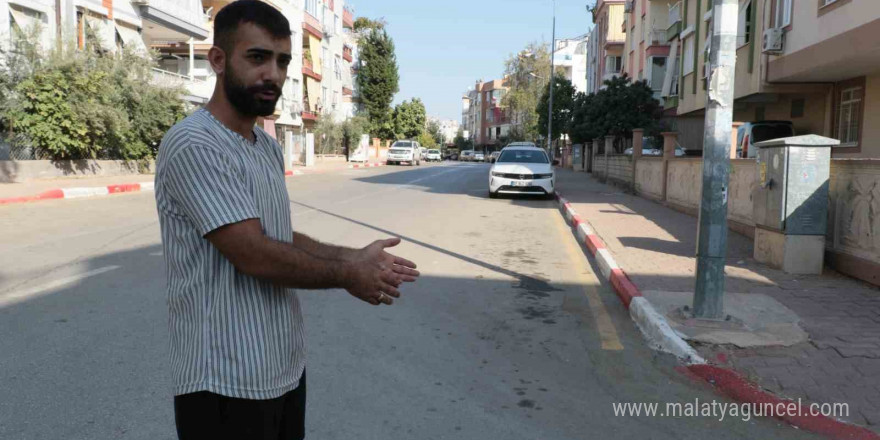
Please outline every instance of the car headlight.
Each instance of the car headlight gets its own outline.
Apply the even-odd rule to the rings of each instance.
[[[503,177],[504,173],[496,172],[492,171],[494,172],[491,172],[491,175],[495,177]]]
[[[551,178],[553,177],[553,173],[549,173],[545,174],[536,174],[534,175],[534,179],[544,179]]]

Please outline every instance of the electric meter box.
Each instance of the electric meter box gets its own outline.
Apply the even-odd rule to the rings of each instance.
[[[838,140],[815,135],[806,135],[765,141],[755,145],[758,149],[756,165],[758,184],[753,196],[753,218],[756,224],[755,239],[755,259],[790,273],[809,274],[821,274],[824,263],[825,236],[827,229],[830,164],[831,147],[840,144]]]

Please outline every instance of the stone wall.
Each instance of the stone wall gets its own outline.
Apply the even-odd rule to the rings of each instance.
[[[636,164],[636,174],[635,191],[638,195],[655,200],[661,200],[663,197],[663,187],[664,183],[663,170],[663,159],[654,157],[642,157]]]
[[[89,160],[71,160],[63,161],[41,160],[14,161],[10,160],[0,160],[0,183],[15,183],[38,179],[66,177],[115,176],[123,176],[155,173],[155,161]]]
[[[632,172],[633,162],[631,156],[621,155],[612,155],[608,156],[607,177],[606,174],[606,157],[603,155],[595,155],[593,162],[593,174],[601,179],[610,183],[628,188],[632,188]]]
[[[683,158],[670,160],[668,164],[667,177],[667,188],[666,201],[682,210],[691,214],[695,214],[699,208],[701,192],[701,176],[702,158]]]

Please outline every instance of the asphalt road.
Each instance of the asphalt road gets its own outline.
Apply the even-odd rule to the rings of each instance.
[[[651,439],[805,438],[810,436],[774,420],[706,417],[616,417],[612,404],[625,402],[670,403],[729,402],[678,372],[673,358],[650,350],[608,286],[600,282],[551,200],[487,198],[487,164],[446,163],[419,167],[385,167],[288,178],[294,228],[328,242],[359,247],[394,234],[404,241],[393,251],[417,262],[424,276],[405,288],[403,297],[390,307],[372,307],[339,290],[301,292],[306,323],[308,386],[308,439],[543,439],[628,438]],[[0,206],[0,439],[175,439],[167,354],[167,321],[164,266],[152,193]]]

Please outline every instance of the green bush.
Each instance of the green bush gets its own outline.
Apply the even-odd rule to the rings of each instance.
[[[181,98],[183,90],[151,85],[153,59],[127,51],[116,54],[98,54],[90,45],[84,50],[69,48],[40,53],[39,57],[31,57],[26,69],[21,66],[23,58],[18,54],[6,54],[0,69],[0,95],[5,99],[0,108],[0,127],[8,137],[23,140],[40,156],[58,160],[91,158],[136,160],[155,158],[162,135],[185,115],[185,105]]]

